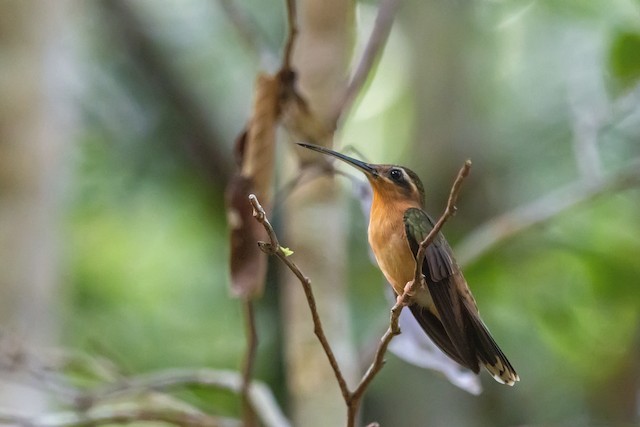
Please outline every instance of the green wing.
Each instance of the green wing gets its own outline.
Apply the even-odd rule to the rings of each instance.
[[[464,280],[459,274],[459,269],[453,258],[452,251],[443,235],[439,233],[425,252],[425,259],[422,270],[436,313],[428,308],[415,304],[409,308],[425,331],[442,350],[459,363],[475,372],[479,372],[479,364],[473,344],[473,326],[469,324],[470,319],[466,314],[467,310],[458,291],[456,281],[458,277]],[[404,217],[405,230],[408,242],[415,257],[420,244],[434,227],[434,221],[422,209],[410,208],[405,212]]]
[[[451,249],[442,234],[438,233],[432,244],[427,247],[425,255],[425,264],[428,270],[422,272],[434,282],[439,282],[448,278],[458,269],[451,254]],[[425,239],[434,226],[432,219],[422,209],[410,208],[405,212],[404,217],[405,230],[412,251],[415,257],[417,253],[420,242]]]
[[[453,257],[452,250],[442,235],[438,234],[431,245],[427,247],[422,270],[434,307],[424,307],[414,303],[410,308],[416,319],[425,331],[439,347],[455,361],[477,373],[481,363],[500,382],[512,385],[519,378],[512,366],[494,340],[479,316],[475,302],[463,276]],[[423,210],[411,207],[404,215],[406,237],[415,257],[419,246],[433,228],[434,222]]]

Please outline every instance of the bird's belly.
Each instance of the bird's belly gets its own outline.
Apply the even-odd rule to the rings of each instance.
[[[393,234],[381,240],[384,244],[373,245],[373,238],[369,239],[379,267],[388,281],[392,286],[397,295],[403,294],[406,284],[414,279],[415,269],[415,259],[411,251],[404,235]],[[414,300],[421,305],[426,307],[432,305],[432,300],[428,291],[424,288],[418,290],[414,296]]]
[[[377,251],[373,250],[380,268],[397,293],[401,294],[407,282],[411,281],[414,277],[415,265],[415,261],[404,239],[396,243],[397,238],[391,237],[385,244],[380,246]]]

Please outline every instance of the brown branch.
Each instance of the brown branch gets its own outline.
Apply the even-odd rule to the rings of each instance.
[[[189,386],[211,387],[225,389],[237,393],[241,392],[242,382],[242,376],[233,371],[206,369],[174,369],[125,379],[122,383],[106,387],[93,393],[94,398],[101,401],[146,393],[151,390],[160,391]],[[288,427],[289,423],[283,414],[269,388],[261,382],[253,380],[248,395],[252,407],[265,426],[276,427]]]
[[[626,167],[615,173],[606,175],[594,182],[592,178],[581,179],[565,187],[553,191],[548,194],[494,218],[472,231],[456,248],[457,258],[462,265],[473,263],[481,257],[514,236],[535,226],[542,224],[579,205],[601,196],[640,186],[640,159],[635,159]]]
[[[373,29],[361,58],[334,115],[334,125],[337,127],[340,120],[345,118],[349,113],[358,95],[361,91],[374,65],[379,59],[389,36],[396,13],[400,5],[400,0],[381,0]]]
[[[422,267],[427,247],[431,244],[438,234],[445,223],[451,216],[455,214],[457,208],[455,206],[462,183],[469,173],[472,164],[470,160],[466,160],[463,166],[459,171],[457,176],[451,189],[447,204],[446,209],[427,236],[420,244],[416,257],[416,268],[414,278],[413,290],[417,289],[418,284],[414,282],[422,282]]]
[[[248,297],[242,301],[243,308],[244,320],[246,331],[247,346],[243,363],[242,372],[242,384],[240,392],[243,406],[243,411],[244,427],[252,427],[257,425],[256,415],[253,408],[249,394],[253,374],[253,370],[256,354],[258,342],[258,338],[255,321],[255,312],[252,298]]]
[[[121,382],[99,388],[89,393],[96,402],[118,399],[128,396],[140,395],[152,391],[162,391],[181,387],[194,386],[221,388],[237,393],[241,392],[243,381],[242,376],[236,372],[230,371],[207,369],[172,369],[159,372],[127,378]],[[251,384],[248,395],[252,406],[266,426],[288,426],[288,423],[278,407],[276,402],[268,387],[260,382],[254,380]]]
[[[39,416],[28,416],[0,410],[0,424],[7,424],[28,427],[57,427],[94,426],[108,424],[123,424],[142,421],[153,421],[162,422],[179,426],[210,427],[218,427],[236,425],[238,423],[208,415],[198,411],[193,411],[175,407],[147,407],[143,405],[128,404],[109,407],[98,408],[85,412],[64,412],[52,413]]]
[[[366,390],[375,377],[383,367],[385,363],[384,357],[390,343],[393,338],[401,333],[399,326],[399,317],[404,305],[405,298],[408,294],[408,287],[403,294],[398,299],[391,310],[389,326],[387,330],[382,337],[372,362],[360,381],[358,385],[347,401],[348,416],[347,427],[353,427],[359,411],[362,399]]]
[[[261,249],[266,253],[277,256],[294,274],[299,280],[302,285],[311,313],[314,326],[314,332],[318,339],[328,359],[337,381],[344,399],[347,401],[350,397],[350,392],[332,349],[327,339],[317,310],[316,303],[310,281],[290,259],[285,251],[279,243],[277,236],[256,196],[253,194],[249,196],[249,200],[254,210],[254,216],[258,222],[263,225],[269,237],[270,242],[258,242]]]
[[[83,367],[89,369],[92,375],[103,378],[104,362],[96,363],[89,358],[72,353],[39,349],[35,356],[23,349],[10,348],[8,355],[6,349],[0,346],[0,361],[10,359],[14,353],[20,355],[15,362],[0,363],[0,371],[7,374],[24,372],[28,374],[27,385],[50,392],[53,397],[60,399],[73,408],[76,413],[83,413],[112,402],[144,397],[176,389],[192,386],[223,389],[240,394],[243,386],[243,375],[234,371],[207,369],[172,369],[128,377],[119,377],[105,384],[91,388],[82,388],[71,385],[60,371],[67,369],[80,359]],[[247,395],[249,402],[263,425],[267,427],[289,427],[290,423],[283,414],[270,390],[265,384],[254,380],[250,385]],[[8,414],[0,412],[0,424],[7,420],[2,416]],[[24,383],[26,379],[16,378],[15,380]],[[176,403],[182,403],[174,398]],[[93,372],[94,367],[98,372]],[[11,380],[11,376],[6,377]]]
[[[297,37],[298,31],[297,19],[296,0],[286,0],[287,8],[288,34],[283,57],[282,70],[288,71],[292,69],[291,64],[294,44]]]
[[[385,364],[384,356],[392,339],[401,333],[399,326],[399,317],[402,310],[409,302],[411,297],[423,282],[422,269],[426,249],[434,240],[448,219],[455,214],[457,200],[462,183],[469,173],[471,166],[471,161],[467,160],[460,170],[452,186],[446,208],[430,232],[420,244],[416,259],[416,267],[414,280],[408,283],[402,295],[400,295],[391,310],[389,326],[381,340],[371,364],[361,379],[355,390],[351,392],[348,387],[325,335],[317,311],[310,281],[287,256],[287,252],[280,246],[276,235],[266,216],[265,212],[255,195],[250,195],[249,199],[254,211],[254,218],[264,226],[271,243],[259,242],[260,247],[267,253],[277,256],[296,276],[302,284],[311,312],[314,325],[314,330],[328,358],[341,390],[347,409],[347,427],[354,427],[364,393],[375,377]]]

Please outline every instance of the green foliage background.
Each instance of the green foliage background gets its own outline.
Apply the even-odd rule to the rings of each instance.
[[[628,0],[569,1],[433,1],[405,3],[377,73],[341,135],[342,144],[354,145],[372,161],[406,163],[425,179],[432,214],[439,212],[458,164],[467,157],[474,159],[474,171],[461,196],[459,213],[446,231],[454,245],[485,220],[580,178],[572,146],[576,108],[593,120],[606,116],[596,134],[604,173],[611,174],[640,157],[640,109],[637,96],[640,73],[640,2]],[[75,142],[72,182],[65,222],[66,286],[62,296],[64,345],[111,358],[129,373],[179,365],[238,369],[244,346],[240,307],[228,294],[226,228],[221,187],[212,187],[198,174],[177,142],[183,137],[172,110],[115,35],[108,14],[97,4],[85,4],[74,28],[81,81],[82,130]],[[365,419],[376,419],[383,425],[415,425],[444,426],[570,425],[631,425],[638,421],[637,408],[621,403],[634,400],[640,384],[640,194],[638,188],[593,199],[509,240],[465,268],[485,320],[521,374],[522,382],[508,390],[483,377],[485,393],[479,397],[468,396],[436,375],[402,363],[393,356],[367,395]],[[226,153],[247,118],[254,75],[263,67],[256,55],[246,50],[216,2],[163,0],[131,2],[185,86],[206,109]],[[381,275],[369,261],[364,218],[353,200],[351,220],[351,304],[356,336],[374,340],[388,317]],[[272,276],[264,300],[259,303],[259,377],[270,384],[286,408],[276,282]],[[250,14],[269,47],[278,52],[285,26],[282,1],[238,1]],[[192,400],[230,414],[239,410],[233,397],[222,394],[202,398],[202,391],[194,390]],[[634,89],[636,102],[618,110],[613,105]],[[371,2],[361,3],[362,29],[372,18]]]

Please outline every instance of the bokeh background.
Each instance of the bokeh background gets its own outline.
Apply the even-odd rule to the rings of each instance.
[[[458,215],[446,226],[446,235],[458,253],[485,321],[523,379],[511,390],[482,375],[484,392],[476,397],[454,387],[438,374],[409,365],[392,355],[365,397],[363,423],[375,420],[386,426],[630,426],[640,424],[640,4],[634,0],[414,0],[403,2],[383,56],[336,140],[336,148],[354,147],[371,162],[407,164],[425,181],[429,211],[435,216],[444,206],[453,177],[466,157],[475,163],[460,197]],[[255,76],[260,70],[275,71],[286,31],[286,12],[282,0],[239,0],[233,4],[245,14],[260,44],[260,53],[239,34],[221,0],[7,2],[0,2],[0,298],[2,333],[35,348],[60,347],[111,360],[125,375],[173,367],[211,367],[239,370],[245,344],[241,305],[228,292],[228,236],[222,192],[233,168],[232,143],[249,117]],[[350,181],[336,177],[342,192],[346,251],[335,261],[345,265],[347,294],[334,304],[347,305],[353,349],[364,355],[384,330],[389,308],[382,277],[367,255],[366,222]],[[285,353],[287,305],[282,303],[282,275],[271,271],[263,298],[257,302],[259,345],[256,376],[270,386],[286,413],[293,414],[295,405]],[[188,388],[180,395],[201,409],[236,417],[241,405],[233,394]],[[50,396],[38,397],[8,381],[1,384],[0,405],[37,411],[58,406]],[[357,2],[351,31],[356,59],[376,17],[376,2]],[[500,233],[511,233],[510,222],[478,236],[479,226],[519,207],[517,219],[540,221],[484,249],[482,245]],[[296,162],[281,160],[277,188],[284,188]],[[279,157],[290,160],[289,137],[281,133]],[[308,418],[297,412],[295,425],[324,425]],[[284,227],[282,209],[274,208],[275,225]]]

